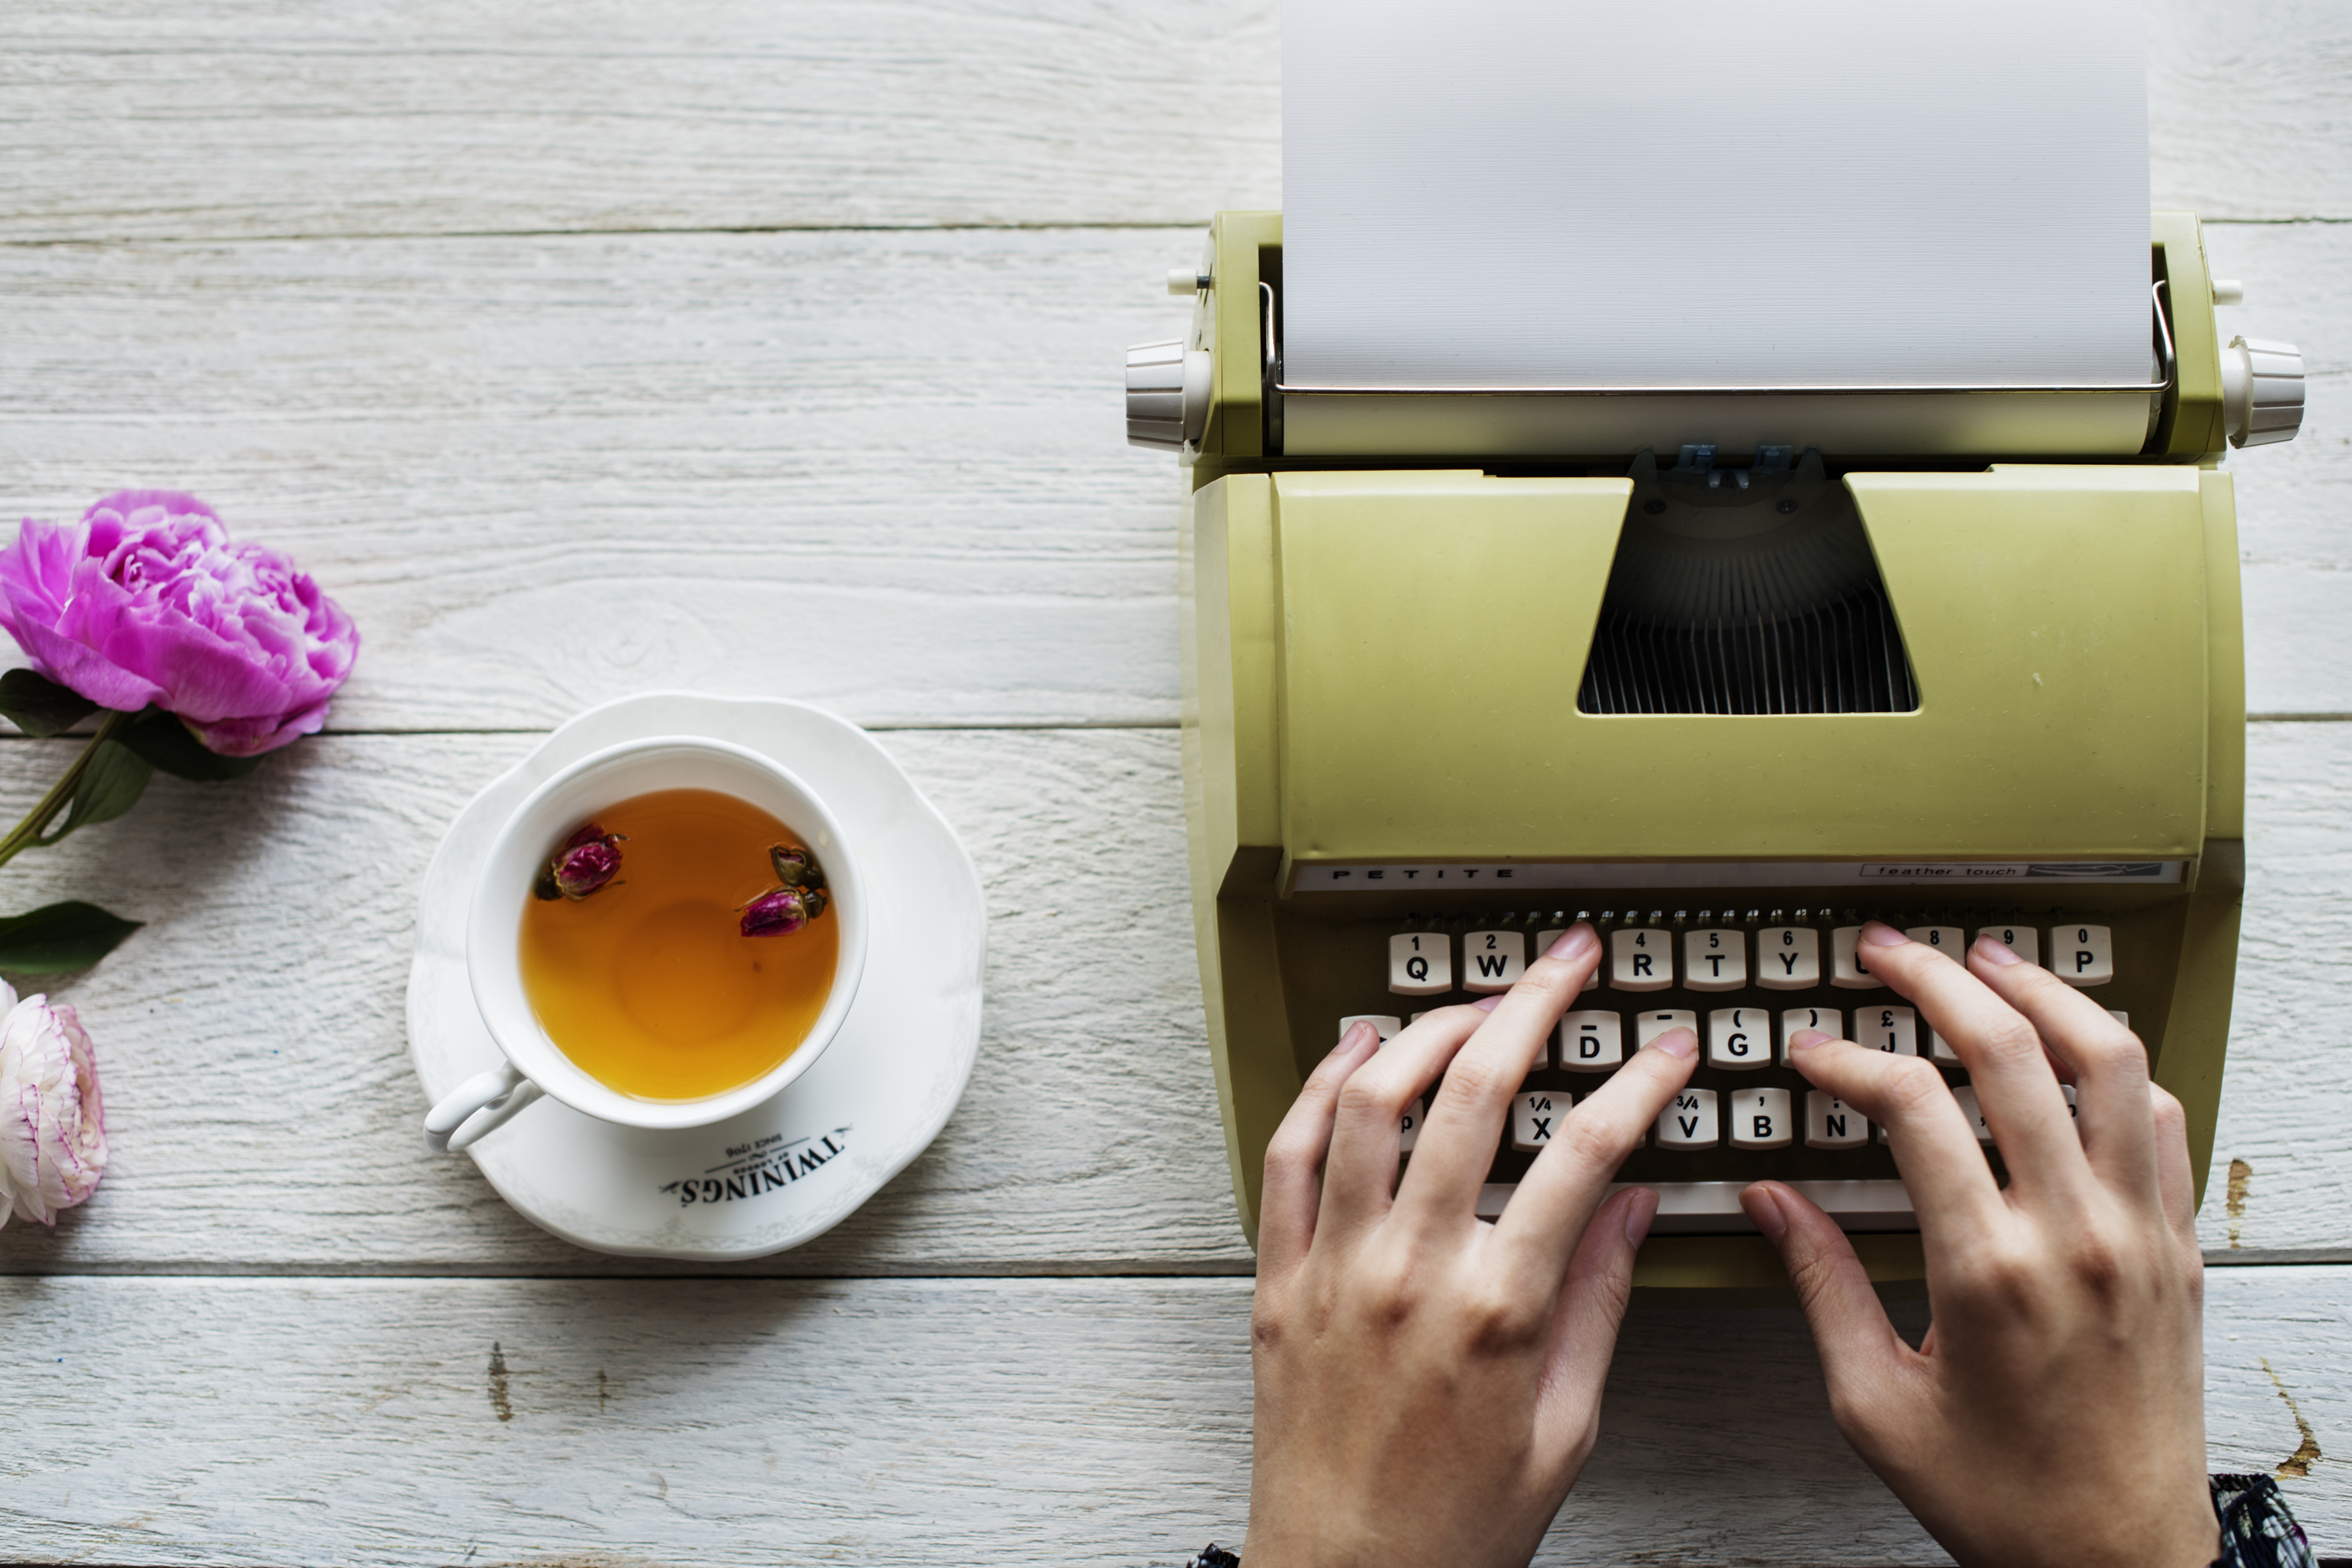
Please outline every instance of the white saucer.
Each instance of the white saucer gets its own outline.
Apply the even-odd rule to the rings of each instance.
[[[803,779],[837,815],[868,882],[868,957],[851,1014],[817,1063],[769,1103],[711,1127],[656,1132],[615,1126],[545,1097],[467,1151],[504,1199],[540,1227],[582,1247],[615,1254],[712,1260],[756,1258],[799,1245],[839,1223],[930,1144],[958,1103],[976,1059],[987,919],[977,873],[957,835],[890,758],[866,733],[835,716],[795,702],[654,693],[593,708],[558,729],[526,760],[483,789],[453,821],[424,878],[407,1008],[411,1055],[428,1105],[503,1059],[475,1009],[463,956],[471,873],[506,816],[542,780],[572,760],[625,739],[682,734],[727,740],[773,758]]]

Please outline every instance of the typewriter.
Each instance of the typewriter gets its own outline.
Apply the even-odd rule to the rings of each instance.
[[[1193,904],[1206,1018],[1237,1205],[1254,1239],[1265,1145],[1313,1065],[1358,1018],[1391,1036],[1421,1011],[1506,989],[1571,921],[1595,925],[1605,957],[1519,1092],[1481,1202],[1491,1216],[1577,1103],[1655,1031],[1692,1027],[1703,1051],[1692,1080],[1618,1175],[1663,1195],[1638,1285],[1780,1286],[1783,1273],[1735,1201],[1748,1180],[1785,1179],[1840,1219],[1878,1280],[1916,1280],[1922,1260],[1910,1204],[1880,1131],[1786,1065],[1789,1035],[1806,1027],[1939,1062],[1963,1108],[1973,1095],[1948,1045],[1866,969],[1854,937],[1874,917],[1955,950],[1986,930],[2098,999],[2146,1041],[2156,1077],[2187,1106],[2200,1197],[2210,1155],[2231,1010],[2243,873],[2243,677],[2238,558],[2226,447],[2291,439],[2301,422],[2302,363],[2290,345],[2220,338],[2199,225],[2190,214],[2155,214],[2149,255],[2149,384],[2122,391],[1996,389],[1809,404],[1833,440],[1782,444],[1739,403],[1614,397],[1580,403],[1440,392],[1390,395],[1285,385],[1282,217],[1265,212],[1220,214],[1201,261],[1168,279],[1195,303],[1188,337],[1129,351],[1129,440],[1178,453],[1192,482],[1181,521],[1183,754]]]

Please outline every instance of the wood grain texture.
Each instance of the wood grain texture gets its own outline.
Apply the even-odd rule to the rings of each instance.
[[[1174,537],[1181,483],[1173,458],[1125,445],[1120,370],[1125,343],[1178,334],[1188,308],[1160,287],[1167,266],[1194,254],[1198,234],[1174,231],[650,236],[0,250],[10,329],[0,342],[0,515],[69,516],[124,482],[189,488],[224,509],[233,529],[287,548],[354,614],[369,640],[332,722],[361,730],[546,727],[610,695],[656,685],[813,699],[870,723],[1173,723],[1177,710]]]
[[[2158,205],[2185,206],[2208,217],[2265,220],[2352,217],[2352,175],[2340,152],[2352,139],[2352,11],[2332,0],[2284,0],[2252,9],[2205,0],[2147,0],[2152,181]]]
[[[96,1197],[50,1232],[18,1224],[0,1231],[0,1272],[628,1273],[684,1271],[579,1251],[516,1218],[465,1161],[428,1157],[416,1138],[424,1103],[407,1061],[402,1014],[416,881],[443,825],[469,795],[528,748],[526,737],[346,737],[307,742],[245,784],[204,789],[161,779],[135,814],[10,868],[20,903],[88,893],[151,925],[97,970],[61,989],[82,1009],[101,1048],[115,1161]],[[1248,1270],[1230,1198],[1185,910],[1176,736],[1169,731],[896,732],[883,738],[971,844],[987,892],[992,932],[982,1056],[961,1108],[934,1147],[843,1228],[805,1248],[732,1271],[792,1275]],[[2315,1044],[2335,1038],[2336,977],[2352,956],[2352,833],[2340,781],[2352,768],[2352,724],[2257,726],[2248,927],[2215,1169],[2242,1158],[2252,1170],[2235,1216],[2218,1176],[2204,1211],[2205,1245],[2258,1249],[2352,1247],[2352,1081],[2312,1068]],[[0,801],[26,799],[64,758],[59,743],[0,745]]]
[[[2296,628],[2333,628],[2352,571],[2352,225],[2337,224],[2216,224],[2205,228],[2209,261],[2216,276],[2239,278],[2248,290],[2245,303],[2216,311],[2224,342],[2236,336],[2292,340],[2301,349],[2307,367],[2305,426],[2293,443],[2232,453],[2227,462],[2237,497],[2247,625],[2250,712],[2261,713],[2343,712],[2352,694],[2352,643],[2338,634],[2309,636]]]
[[[1215,210],[1280,204],[1278,7],[1255,0],[1165,10],[1068,0],[971,5],[587,2],[553,10],[456,4],[274,5],[256,0],[195,0],[169,8],[33,0],[0,16],[0,161],[13,174],[0,239],[85,240],[883,225],[1202,223]],[[2224,218],[2352,217],[2352,174],[2326,152],[2352,136],[2352,22],[2329,0],[2264,5],[2258,17],[2212,0],[2156,0],[2148,22],[2151,157],[2156,200]]]
[[[0,1361],[0,1402],[14,1417],[0,1465],[0,1554],[16,1561],[717,1563],[966,1562],[1011,1552],[1061,1561],[1171,1563],[1212,1537],[1234,1544],[1244,1525],[1249,1452],[1248,1281],[0,1281],[12,1352]],[[1947,1561],[1834,1433],[1809,1337],[1793,1309],[1701,1313],[1641,1302],[1622,1334],[1595,1454],[1537,1560],[1544,1564],[1932,1563]],[[2211,1276],[2209,1318],[2209,1437],[2215,1468],[2270,1469],[2296,1450],[2307,1422],[2322,1456],[2288,1493],[2323,1549],[2352,1538],[2334,1444],[2352,1425],[2352,1269],[2223,1270]],[[1897,1319],[1916,1339],[1925,1309],[1906,1306]]]
[[[1265,0],[1223,0],[1174,11],[1082,0],[985,0],[950,5],[866,0],[772,5],[754,0],[588,0],[551,8],[430,0],[287,6],[258,0],[199,0],[161,11],[129,0],[89,5],[31,0],[0,18],[0,154],[13,188],[0,238],[40,240],[742,228],[1193,223],[1223,207],[1279,204],[1277,8]]]
[[[1176,229],[1122,232],[735,235],[0,249],[10,329],[0,340],[0,515],[67,516],[127,481],[189,487],[223,508],[235,529],[286,547],[356,614],[369,642],[332,723],[349,730],[548,727],[593,701],[655,685],[810,698],[868,723],[1172,723],[1177,712],[1173,461],[1124,444],[1117,367],[1123,344],[1177,333],[1185,309],[1153,286],[1199,239]],[[2293,444],[2237,455],[2252,711],[2352,713],[2352,645],[2336,633],[2352,553],[2352,225],[2216,226],[2212,253],[2254,290],[2230,329],[2302,342],[2316,370],[2305,434]]]
[[[2346,1452],[2352,1451],[2352,1271],[2336,1266],[2208,1270],[2206,1302],[2206,1387],[2209,1463],[2213,1471],[2275,1472],[2310,1440],[2317,1453],[2302,1477],[2282,1475],[2279,1481],[2322,1555],[2337,1558],[2352,1550],[2352,1488],[2347,1488]]]
[[[2200,1236],[2208,1249],[2341,1248],[2352,1240],[2352,1076],[2342,1069],[2342,976],[2352,957],[2352,822],[2346,780],[2352,776],[2352,723],[2256,725],[2250,729],[2248,821],[2249,883],[2229,1058],[2210,1183],[2200,1216]],[[2248,1167],[2232,1210],[2229,1176],[2233,1159]]]

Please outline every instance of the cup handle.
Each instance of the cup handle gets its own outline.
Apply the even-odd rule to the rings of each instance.
[[[434,1106],[424,1121],[424,1136],[428,1148],[436,1153],[459,1153],[534,1103],[545,1092],[510,1062],[504,1062],[468,1080]]]

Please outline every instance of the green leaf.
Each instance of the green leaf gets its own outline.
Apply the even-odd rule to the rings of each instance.
[[[260,765],[263,757],[227,757],[206,748],[178,717],[163,710],[150,707],[121,732],[119,739],[154,768],[182,779],[203,782],[220,781],[246,777]]]
[[[261,757],[225,757],[195,738],[196,733],[161,707],[148,707],[122,731],[122,745],[148,758],[148,764],[175,779],[192,779],[197,783],[219,783],[226,779],[242,779],[261,766]]]
[[[97,709],[97,704],[26,667],[0,673],[0,714],[28,736],[46,737],[59,733]]]
[[[116,739],[97,740],[89,764],[78,783],[63,826],[41,841],[46,844],[55,842],[80,827],[112,820],[130,810],[142,796],[154,772],[151,765]]]
[[[98,906],[77,901],[47,905],[22,915],[0,918],[0,969],[32,974],[65,973],[89,968],[141,927],[142,923],[123,919]]]

